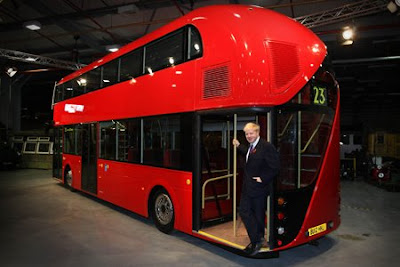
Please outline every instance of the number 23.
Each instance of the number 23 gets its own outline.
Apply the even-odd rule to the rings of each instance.
[[[325,88],[321,87],[314,86],[313,88],[314,92],[314,104],[321,104],[319,105],[325,104],[326,99],[325,96]]]

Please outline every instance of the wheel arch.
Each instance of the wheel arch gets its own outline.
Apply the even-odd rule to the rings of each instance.
[[[62,180],[64,184],[66,183],[65,178],[66,174],[69,170],[73,170],[72,169],[69,163],[67,163],[66,165],[65,163],[63,174]]]

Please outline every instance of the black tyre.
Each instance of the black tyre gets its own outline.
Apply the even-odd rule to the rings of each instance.
[[[169,195],[165,189],[159,189],[153,196],[151,211],[152,218],[157,228],[162,232],[168,234],[172,232],[174,228],[174,218],[175,220],[174,207],[172,201]]]
[[[72,186],[73,177],[72,170],[70,170],[70,169],[66,171],[64,177],[64,183],[66,187],[70,189],[70,191],[74,192],[75,190]]]

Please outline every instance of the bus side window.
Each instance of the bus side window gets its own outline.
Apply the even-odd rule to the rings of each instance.
[[[202,56],[203,51],[202,50],[202,46],[201,37],[199,31],[193,26],[189,26],[188,31],[189,38],[188,39],[188,48],[189,46],[188,53],[188,58],[189,60],[197,58]]]
[[[183,62],[183,55],[184,47],[183,43],[184,37],[184,29],[180,29],[172,34],[154,42],[150,44],[145,47],[146,51],[145,62],[146,72],[150,74],[158,70],[179,64]]]
[[[65,84],[62,84],[57,86],[55,96],[54,103],[56,103],[60,101],[64,100],[64,88]]]
[[[107,63],[102,67],[103,71],[102,80],[102,86],[100,87],[106,87],[114,84],[118,82],[119,77],[118,76],[119,60],[117,59]]]
[[[120,81],[125,81],[139,76],[143,74],[143,49],[139,48],[130,53],[126,54],[121,57],[120,70]]]
[[[118,156],[117,160],[127,162],[131,162],[136,163],[140,161],[140,121],[136,119],[131,120],[117,121],[118,135]]]
[[[72,83],[72,81],[69,81],[64,84],[64,100],[74,97],[74,89]]]
[[[64,138],[64,142],[63,140],[64,146],[64,150],[63,152],[67,154],[76,154],[76,143],[75,132],[75,128],[72,124],[72,126],[66,126],[63,128],[64,132],[63,136]]]
[[[115,160],[116,158],[116,123],[113,121],[109,121],[105,122],[100,122],[100,158],[110,160]]]
[[[100,88],[101,71],[100,73],[101,68],[97,68],[88,72],[86,76],[87,76],[86,83],[87,83],[86,88],[86,92],[88,92],[96,90]]]

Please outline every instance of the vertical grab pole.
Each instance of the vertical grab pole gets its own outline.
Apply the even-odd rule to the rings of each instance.
[[[235,238],[236,236],[236,230],[237,232],[236,225],[237,216],[236,211],[236,184],[237,164],[237,150],[236,146],[234,146],[233,153],[233,229],[234,227],[233,232]],[[234,114],[233,131],[234,139],[237,139],[237,114]]]
[[[230,134],[230,123],[231,122],[227,121],[227,151],[228,155],[227,160],[228,158],[227,167],[227,175],[232,174],[230,173],[231,169],[231,165],[230,161],[231,151]],[[228,193],[227,199],[229,199],[231,198],[230,187],[230,176],[227,180],[227,195]]]

